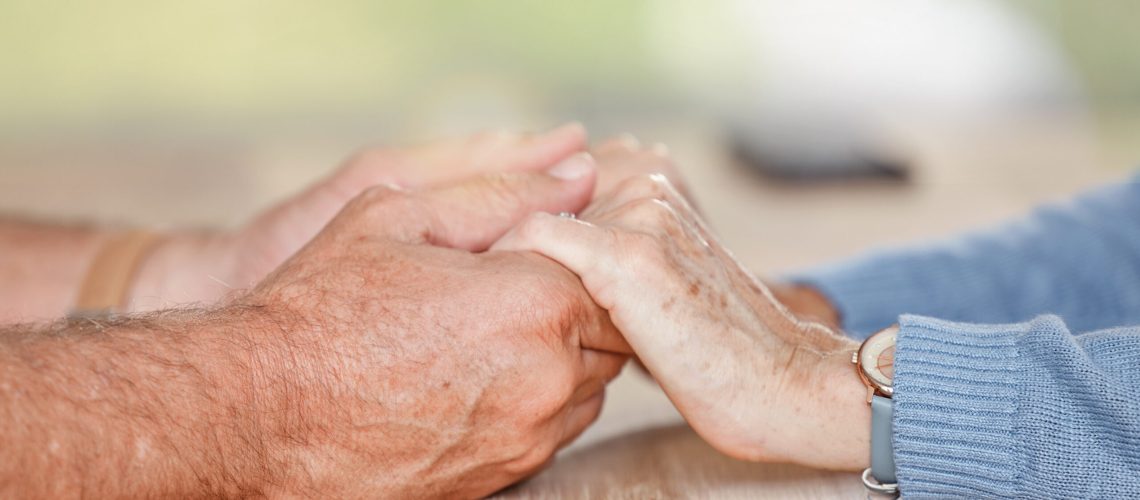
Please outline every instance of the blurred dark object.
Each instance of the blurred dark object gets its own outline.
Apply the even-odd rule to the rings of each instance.
[[[910,182],[912,169],[909,162],[894,155],[877,152],[872,149],[851,151],[843,155],[797,155],[758,144],[752,136],[732,133],[729,146],[734,158],[749,169],[775,180],[798,183],[819,183],[842,182],[863,179],[902,183]]]

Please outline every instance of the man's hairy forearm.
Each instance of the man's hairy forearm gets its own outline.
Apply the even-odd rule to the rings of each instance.
[[[0,335],[0,448],[6,457],[0,464],[0,497],[127,496],[243,495],[261,493],[273,476],[265,443],[267,426],[262,416],[286,410],[262,389],[283,383],[265,375],[281,358],[269,355],[264,333],[276,329],[257,308],[230,308],[219,311],[177,311],[109,322],[81,320],[44,327],[14,327]]]
[[[94,226],[49,224],[0,218],[0,312],[0,324],[24,321],[34,321],[61,317],[73,305],[79,287],[91,262],[111,233]]]

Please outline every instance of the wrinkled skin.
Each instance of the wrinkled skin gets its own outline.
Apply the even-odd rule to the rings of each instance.
[[[279,493],[339,497],[475,497],[487,495],[537,470],[560,447],[581,433],[600,412],[605,383],[618,374],[626,356],[604,351],[621,350],[624,345],[605,312],[595,304],[574,275],[548,259],[531,253],[505,252],[479,253],[529,212],[577,210],[590,199],[593,172],[579,179],[561,180],[542,174],[496,175],[432,190],[404,191],[378,186],[357,197],[312,241],[239,302],[261,310],[283,328],[272,344],[289,346],[274,356],[283,371],[264,381],[281,400],[271,404],[294,409],[272,422],[270,434],[290,437],[271,456]]]
[[[497,250],[531,250],[554,259],[578,274],[596,302],[609,311],[612,321],[685,418],[704,439],[724,453],[742,459],[762,461],[790,461],[818,467],[855,469],[866,461],[866,426],[859,423],[870,415],[860,398],[865,392],[848,360],[856,345],[822,325],[801,321],[775,300],[770,292],[717,241],[690,205],[663,175],[644,175],[625,180],[607,194],[600,195],[577,219],[535,213],[493,247]],[[652,154],[630,144],[625,155],[652,161]]]

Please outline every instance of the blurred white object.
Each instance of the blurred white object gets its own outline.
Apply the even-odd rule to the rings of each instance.
[[[679,0],[655,4],[654,42],[662,61],[697,98],[731,124],[742,146],[771,161],[819,172],[848,169],[868,156],[904,155],[905,146],[888,139],[890,129],[937,123],[975,123],[1004,115],[1083,107],[1080,88],[1056,47],[1026,19],[1002,2],[979,0],[794,0],[730,0],[696,3]]]

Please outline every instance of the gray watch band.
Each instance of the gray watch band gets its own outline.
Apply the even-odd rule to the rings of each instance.
[[[893,454],[892,426],[893,403],[892,399],[874,395],[871,402],[872,415],[871,424],[871,474],[880,484],[890,484],[897,483],[895,466]]]

